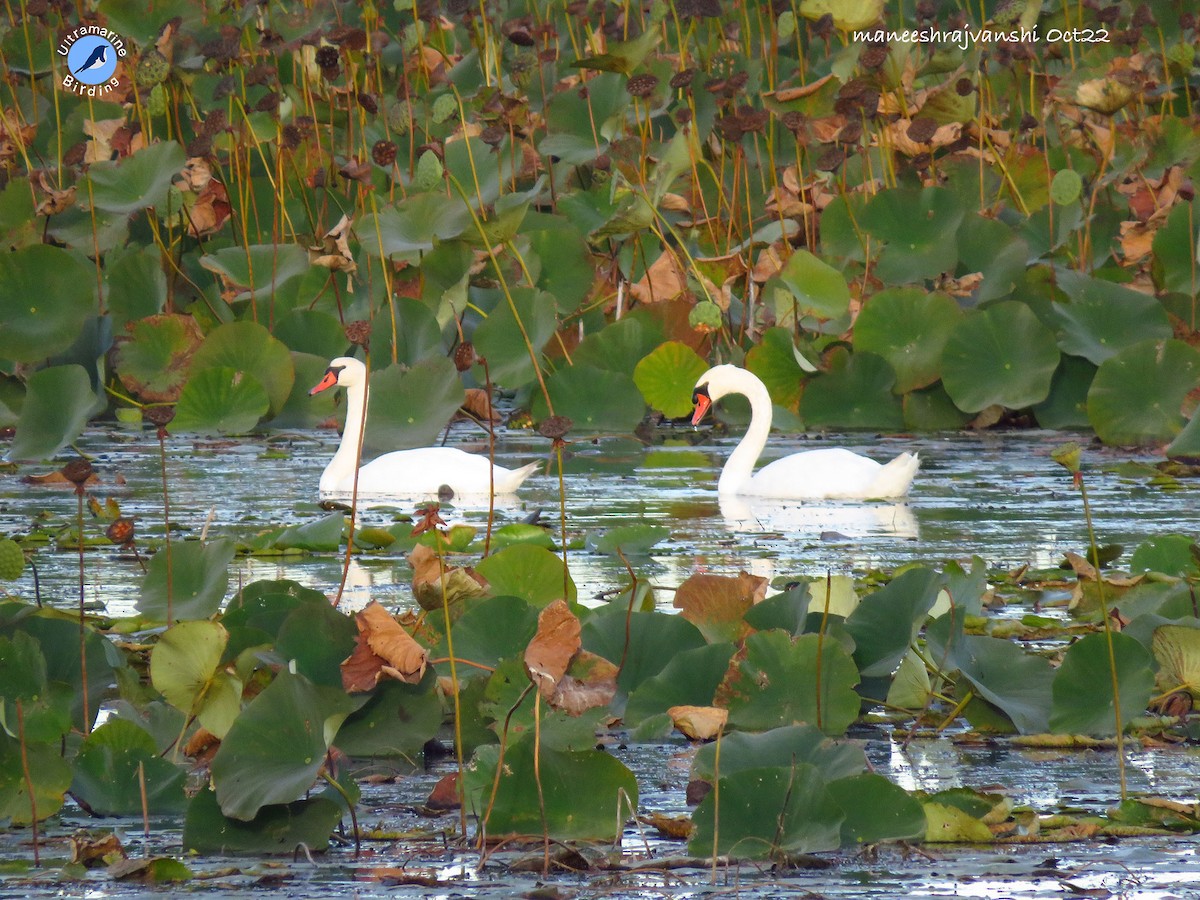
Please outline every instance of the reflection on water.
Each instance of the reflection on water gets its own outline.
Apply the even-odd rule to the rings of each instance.
[[[902,439],[843,434],[835,442],[883,460],[903,450],[919,451],[923,464],[906,504],[778,504],[717,498],[715,480],[735,438],[699,444],[700,432],[681,428],[652,448],[626,437],[570,443],[564,473],[568,537],[572,575],[584,601],[618,590],[629,580],[621,559],[583,550],[585,536],[634,522],[666,526],[671,536],[632,564],[640,577],[669,590],[698,570],[728,575],[743,570],[773,578],[887,568],[918,560],[934,563],[980,555],[993,567],[1055,566],[1065,550],[1081,550],[1087,538],[1080,499],[1067,474],[1048,455],[1065,437],[1047,432],[964,434]],[[198,536],[208,521],[207,535],[247,539],[275,527],[311,521],[327,513],[318,506],[316,484],[336,437],[327,433],[208,443],[171,436],[168,459],[173,533],[180,539]],[[1126,557],[1145,538],[1165,533],[1200,534],[1200,512],[1192,485],[1172,492],[1121,479],[1103,468],[1129,458],[1124,452],[1088,448],[1084,461],[1100,541],[1126,545]],[[113,496],[125,514],[137,516],[139,540],[161,541],[163,527],[157,442],[149,431],[115,429],[90,431],[79,443],[91,454],[104,481],[91,492],[100,501]],[[69,491],[24,485],[19,476],[49,468],[28,466],[0,475],[0,534],[27,533],[45,510],[58,526],[74,517],[75,499]],[[288,577],[333,595],[341,578],[340,556],[291,555],[237,560],[230,587],[264,577]],[[359,556],[346,586],[347,601],[358,606],[372,598],[394,605],[410,604],[408,565],[398,552]],[[85,598],[119,616],[131,613],[141,571],[134,559],[101,550],[91,552]],[[496,525],[520,521],[537,512],[559,540],[559,481],[552,464],[495,508]],[[78,568],[72,554],[45,548],[36,553],[44,596],[61,603],[78,597]],[[510,466],[549,455],[548,441],[522,433],[499,440],[497,462]],[[361,524],[389,526],[412,505],[372,505],[361,510]],[[834,443],[775,434],[770,455],[777,456]],[[487,510],[450,504],[443,515],[485,529]],[[475,450],[462,439],[475,436],[456,429],[450,442]],[[659,603],[670,606],[671,591],[661,590]],[[92,522],[90,532],[101,533],[105,524]]]

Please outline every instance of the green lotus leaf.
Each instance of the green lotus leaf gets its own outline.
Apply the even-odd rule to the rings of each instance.
[[[236,300],[270,298],[274,291],[290,280],[307,272],[310,266],[307,252],[301,246],[289,244],[256,244],[248,247],[226,247],[200,257],[199,262],[204,268],[220,276],[226,285],[238,289]]]
[[[8,455],[13,460],[49,459],[79,436],[96,406],[96,398],[86,371],[80,365],[67,365],[42,369],[32,374],[27,381],[26,394]]]
[[[904,427],[902,403],[893,392],[896,376],[889,363],[875,353],[855,352],[833,370],[816,376],[806,385],[800,407],[800,416],[811,426],[841,429],[855,429],[860,428],[897,431]]]
[[[370,374],[370,402],[364,451],[379,452],[430,446],[462,403],[465,395],[462,383],[452,361],[440,355],[420,362],[408,369],[397,365]]]
[[[942,378],[947,392],[959,408],[967,412],[978,412],[994,404],[1013,409],[1023,409],[1044,400],[1048,395],[1052,378],[1059,362],[1060,354],[1053,335],[1038,319],[1027,305],[1014,301],[1006,301],[964,318],[951,333],[942,354]]]
[[[746,640],[746,656],[739,666],[740,677],[732,686],[728,704],[730,725],[741,729],[762,730],[804,722],[813,725],[828,735],[841,735],[858,716],[859,698],[853,687],[859,682],[859,673],[849,655],[833,640],[814,634],[806,634],[794,639],[782,631],[752,633]]]
[[[803,632],[810,604],[812,600],[809,583],[798,583],[783,591],[754,604],[743,616],[743,620],[757,631],[765,631],[774,628],[781,629],[794,636]]]
[[[226,367],[216,367],[194,372],[182,390],[170,428],[172,432],[188,432],[240,434],[252,430],[270,408],[270,397],[254,375]]]
[[[886,703],[889,707],[913,711],[924,710],[930,701],[932,686],[928,668],[915,649],[905,655],[893,677],[886,696]]]
[[[1051,689],[1054,669],[1046,659],[1026,652],[1023,648],[1007,640],[976,635],[964,635],[955,645],[945,662],[946,666],[958,669],[979,696],[1003,711],[1022,734],[1044,733],[1048,727],[1052,704]]]
[[[956,807],[934,802],[924,801],[923,807],[926,818],[925,841],[932,843],[988,843],[994,839],[994,835],[982,819]]]
[[[1050,184],[1050,199],[1056,206],[1065,206],[1077,202],[1081,195],[1083,187],[1082,179],[1078,172],[1072,169],[1063,169],[1055,173]]]
[[[265,327],[254,322],[245,321],[222,324],[208,334],[192,360],[192,372],[199,373],[209,369],[224,368],[251,375],[268,393],[272,415],[280,409],[291,391],[294,379],[294,373],[288,348],[269,333]]]
[[[454,655],[479,664],[494,667],[503,659],[520,656],[537,630],[537,610],[520,597],[502,595],[482,600],[466,609],[453,626]],[[447,656],[448,652],[444,636],[432,655]]]
[[[794,412],[798,409],[805,373],[799,362],[791,331],[780,327],[766,329],[760,342],[746,353],[745,367],[762,380],[775,404]]]
[[[106,304],[112,319],[114,332],[121,333],[126,325],[144,317],[156,315],[163,310],[168,296],[167,279],[162,267],[161,255],[156,247],[148,246],[130,250],[113,259],[112,263],[106,265],[104,275],[107,288]]]
[[[829,14],[838,29],[845,31],[864,28],[877,22],[883,14],[886,0],[802,0],[800,11],[805,18],[817,20]]]
[[[243,587],[230,601],[222,620],[224,625],[231,629],[239,627],[252,628],[266,633],[274,639],[283,624],[296,609],[313,609],[330,605],[329,599],[320,591],[303,586],[293,580],[257,580]]]
[[[532,739],[525,739],[508,748],[497,779],[498,747],[487,746],[477,749],[464,777],[466,802],[480,816],[490,809],[486,824],[488,834],[538,837],[547,833],[554,840],[610,840],[620,833],[624,816],[620,811],[638,803],[638,784],[632,772],[614,756],[598,750],[566,751],[541,747],[535,759]],[[492,803],[493,783],[497,786]]]
[[[1070,645],[1052,683],[1053,708],[1049,724],[1052,732],[1103,736],[1115,734],[1117,725],[1113,672],[1113,663],[1120,700],[1120,721],[1122,729],[1144,710],[1154,691],[1154,661],[1149,651],[1133,638],[1121,633],[1089,635]],[[1108,640],[1112,641],[1112,660],[1109,651]]]
[[[353,653],[358,632],[353,617],[339,611],[330,603],[311,605],[291,612],[280,626],[275,643],[275,650],[288,661],[293,670],[306,677],[316,685],[338,687],[342,685],[341,663]]]
[[[845,314],[849,306],[850,294],[844,275],[806,250],[800,249],[793,252],[779,272],[771,278],[764,287],[764,292],[769,295],[773,290],[781,288],[791,296],[799,316],[812,316],[821,320],[835,319]]]
[[[531,354],[540,359],[542,349],[553,336],[557,326],[555,298],[547,293],[526,288],[511,290],[512,305],[500,294],[487,319],[479,323],[471,337],[479,354],[487,358],[492,382],[511,388],[517,388],[535,381],[534,363]]]
[[[314,521],[288,526],[274,539],[273,546],[278,549],[296,549],[314,552],[335,552],[341,546],[345,515],[342,511],[337,511]]]
[[[854,660],[863,677],[890,675],[898,666],[916,637],[936,599],[940,585],[938,573],[923,566],[910,569],[896,577],[880,590],[865,596],[845,620],[846,629],[855,640]]]
[[[594,261],[582,233],[565,217],[531,213],[526,218],[521,230],[530,242],[530,249],[540,263],[540,271],[535,278],[535,283],[539,289],[549,293],[556,298],[559,314],[566,315],[574,312],[590,293],[595,279]]]
[[[661,672],[674,656],[704,646],[706,642],[698,628],[680,616],[653,611],[628,613],[627,601],[602,607],[584,619],[582,630],[583,648],[616,663],[623,663],[618,678],[618,688],[628,694],[634,692],[645,681]]]
[[[60,683],[53,685],[47,679],[45,658],[37,640],[29,634],[17,632],[10,637],[0,634],[0,727],[8,731],[11,737],[18,738],[23,734],[25,740],[32,743],[57,742],[72,728],[70,688]],[[17,710],[18,702],[21,708],[20,717]]]
[[[767,767],[787,767],[794,763],[812,765],[829,781],[859,775],[866,769],[867,761],[863,748],[852,743],[837,742],[813,726],[802,724],[776,728],[760,733],[732,733],[723,737],[720,748],[720,772],[727,775],[746,770]],[[711,781],[717,770],[716,744],[708,744],[698,749],[693,762],[692,777]]]
[[[146,316],[129,324],[130,338],[117,345],[116,371],[125,388],[142,400],[148,402],[176,402],[186,382],[192,358],[204,339],[194,317],[174,314]]]
[[[663,714],[671,707],[681,705],[712,706],[716,692],[728,670],[735,648],[731,642],[721,642],[673,654],[668,662],[659,673],[643,681],[629,697],[623,717],[627,727],[635,727],[652,716]]]
[[[422,253],[434,250],[435,243],[461,238],[472,225],[470,211],[460,200],[447,198],[443,193],[414,193],[392,206],[386,206],[378,213],[367,213],[356,223],[355,231],[359,238],[363,251],[372,256],[419,263]]]
[[[381,316],[375,328],[372,343],[373,357],[378,360],[390,360],[393,346],[396,352],[396,361],[407,366],[412,366],[432,357],[445,355],[445,347],[436,312],[438,304],[409,298],[395,298],[389,311]],[[423,273],[430,260],[427,256],[422,267]],[[445,300],[446,292],[440,295]]]
[[[1088,417],[1099,438],[1107,444],[1147,444],[1170,440],[1181,432],[1185,421],[1181,411],[1186,398],[1200,379],[1200,352],[1181,341],[1173,339],[1162,341],[1144,341],[1124,349],[1104,362],[1099,368],[1088,392]]]
[[[1064,355],[1052,379],[1050,392],[1046,399],[1032,408],[1039,425],[1047,428],[1062,429],[1080,429],[1089,427],[1087,411],[1087,394],[1098,369],[1084,358]]]
[[[321,311],[302,309],[295,309],[277,319],[273,329],[273,336],[291,351],[309,354],[327,360],[345,355],[348,348],[344,327],[333,314]],[[304,384],[305,393],[312,385]],[[405,300],[406,304],[418,301]],[[385,324],[384,331],[389,330]]]
[[[853,340],[855,350],[871,352],[887,360],[896,374],[895,393],[901,394],[933,384],[940,376],[943,349],[955,327],[963,317],[958,305],[949,295],[908,288],[896,288],[882,291],[869,299],[855,321]]]
[[[0,818],[14,826],[28,825],[33,821],[32,808],[36,806],[38,820],[44,820],[56,814],[61,808],[73,777],[72,767],[61,755],[58,743],[29,743],[23,748],[17,739],[0,730]],[[23,768],[28,762],[30,780],[33,786],[33,802],[32,806]]]
[[[118,161],[102,161],[91,165],[87,172],[91,183],[91,202],[95,208],[119,215],[128,215],[138,210],[154,207],[163,211],[171,183],[183,167],[186,156],[183,148],[175,141],[165,141],[149,145]]]
[[[983,278],[970,297],[975,304],[1008,297],[1025,274],[1027,263],[1032,254],[1026,241],[1017,235],[1013,228],[997,219],[969,212],[962,220],[957,237],[959,260],[958,273],[979,273]]]
[[[632,376],[638,363],[663,342],[662,327],[649,317],[632,314],[606,325],[600,330],[587,335],[572,354],[572,360],[575,365],[587,365],[597,369],[616,372]]]
[[[125,669],[124,659],[114,649],[111,641],[89,628],[84,633],[84,658],[86,662],[86,680],[80,657],[80,635],[78,622],[44,614],[24,616],[12,626],[15,632],[29,635],[38,642],[45,664],[46,679],[50,684],[59,683],[67,687],[65,695],[74,729],[83,732],[91,729],[100,711],[102,703],[109,697],[114,680],[118,678],[118,668]],[[129,674],[127,669],[120,676]]]
[[[1155,572],[1173,576],[1193,576],[1200,575],[1200,569],[1192,552],[1196,544],[1194,537],[1181,534],[1166,534],[1153,537],[1141,543],[1135,550],[1130,562],[1131,573]]]
[[[588,535],[587,548],[597,553],[614,555],[619,552],[627,556],[644,555],[655,545],[669,537],[669,528],[641,523],[628,525],[615,526],[606,530],[598,536]]]
[[[662,344],[638,363],[633,376],[635,383],[648,404],[659,410],[668,418],[679,418],[690,414],[692,407],[692,392],[697,380],[708,369],[708,363],[689,347],[681,342],[673,341]]]
[[[874,773],[864,773],[828,783],[827,788],[830,795],[841,808],[845,816],[841,833],[843,846],[873,845],[886,841],[921,840],[926,832],[926,819],[923,805],[906,791],[882,775]]]
[[[196,541],[174,542],[170,545],[169,562],[167,547],[160,549],[149,562],[137,607],[144,617],[157,621],[167,621],[169,604],[172,619],[206,619],[219,609],[228,584],[228,568],[236,549],[232,540],[222,539],[205,543]]]
[[[574,430],[585,432],[629,433],[640,423],[645,413],[645,401],[633,378],[622,373],[597,369],[587,365],[563,366],[546,379],[546,386],[556,414],[566,416],[572,420]],[[539,393],[534,396],[531,412],[536,420],[542,420],[550,414],[543,397]]]
[[[1153,240],[1154,276],[1156,285],[1163,290],[1179,293],[1193,299],[1200,291],[1200,274],[1197,270],[1196,260],[1197,246],[1200,241],[1200,202],[1194,200],[1190,203],[1178,203],[1170,212],[1164,225],[1155,232]],[[1190,323],[1193,328],[1198,324],[1193,318]]]
[[[138,816],[147,811],[153,814],[180,814],[187,805],[184,790],[187,774],[185,769],[161,757],[151,735],[133,722],[111,717],[106,723],[86,737],[76,757],[71,792],[93,815]]]
[[[417,758],[425,744],[436,737],[443,720],[442,701],[436,688],[437,676],[431,668],[419,684],[413,685],[390,679],[386,680],[370,693],[362,706],[348,716],[337,733],[336,744],[338,749],[354,758]]]
[[[331,799],[319,797],[286,804],[265,806],[250,821],[224,816],[213,790],[200,790],[189,804],[183,828],[183,849],[188,852],[216,854],[234,853],[271,854],[292,854],[299,845],[318,852],[328,848],[330,835],[342,818],[342,807]]]
[[[797,765],[749,769],[720,778],[716,789],[708,793],[693,813],[694,830],[688,845],[689,853],[704,858],[720,855],[741,858],[761,858],[786,854],[802,854],[837,849],[841,844],[841,833],[845,816],[840,805],[828,791],[826,781],[812,765],[802,763]]]
[[[20,362],[31,362],[43,360],[70,347],[87,319],[97,313],[95,267],[79,254],[50,245],[36,244],[0,254],[0,357]]]
[[[266,805],[288,803],[301,798],[312,788],[339,727],[347,716],[364,703],[366,698],[351,698],[342,689],[317,686],[302,676],[282,670],[270,684],[249,703],[231,726],[211,764],[212,778],[222,813],[231,818],[247,821],[255,818]]]
[[[576,600],[576,587],[569,574],[565,572],[562,558],[544,548],[526,544],[518,544],[506,548],[483,559],[476,568],[476,572],[487,580],[494,596],[509,595],[521,598],[534,607],[541,608],[558,599],[566,599],[570,604]]]
[[[492,537],[492,546],[497,549],[520,543],[526,543],[544,547],[553,550],[556,546],[554,539],[546,527],[530,523],[516,522],[502,526],[494,531]]]
[[[220,666],[229,637],[228,633],[220,624],[202,620],[184,622],[174,625],[163,634],[151,655],[151,679],[154,686],[171,705],[188,715],[198,717],[202,725],[219,738],[223,738],[240,711],[243,684]]]
[[[965,212],[962,202],[954,193],[942,187],[928,187],[923,189],[895,188],[878,192],[867,204],[860,216],[860,223],[868,232],[887,243],[876,267],[876,275],[887,284],[903,284],[934,278],[946,272],[954,272],[958,259],[956,233]]]
[[[946,392],[944,386],[939,382],[928,388],[912,391],[902,397],[905,429],[916,431],[952,431],[960,429],[969,422],[971,417],[960,410]]]
[[[1172,329],[1166,312],[1161,303],[1150,296],[1119,285],[1074,272],[1064,272],[1059,275],[1058,285],[1070,299],[1070,303],[1054,303],[1053,308],[1062,328],[1059,345],[1065,353],[1083,357],[1098,366],[1124,348],[1143,340],[1163,340],[1171,337]]]

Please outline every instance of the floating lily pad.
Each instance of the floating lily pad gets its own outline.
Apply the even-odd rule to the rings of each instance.
[[[1060,356],[1054,337],[1027,305],[1014,301],[1006,301],[963,319],[950,335],[942,355],[942,378],[947,392],[959,408],[967,412],[977,412],[991,405],[998,405],[1012,409],[1023,409],[1046,399]]]
[[[921,840],[926,833],[926,818],[922,805],[906,791],[883,776],[875,773],[864,773],[830,782],[827,786],[828,792],[841,808],[845,816],[842,826],[842,846],[871,845],[886,841]]]
[[[145,811],[155,814],[174,814],[182,812],[187,803],[184,793],[186,770],[160,756],[154,741],[148,732],[130,721],[112,718],[85,739],[76,758],[71,791],[94,815],[139,816]]]
[[[1150,538],[1142,543],[1135,549],[1130,564],[1130,572],[1137,573],[1151,571],[1174,576],[1195,576],[1200,574],[1194,552],[1196,541],[1193,537],[1181,534],[1167,534]]]
[[[713,704],[715,693],[725,676],[735,649],[734,644],[723,642],[674,653],[664,668],[657,674],[643,681],[629,697],[624,716],[625,724],[634,727],[652,716],[666,712],[671,707],[680,705],[709,706]]]
[[[585,619],[582,629],[583,647],[621,666],[618,678],[618,688],[630,694],[648,679],[658,674],[671,660],[672,654],[663,652],[663,648],[671,648],[675,655],[705,646],[705,639],[696,627],[681,616],[655,612],[627,611],[626,604],[612,604],[595,611]]]
[[[648,404],[659,410],[668,418],[679,418],[690,414],[692,407],[692,392],[697,380],[708,369],[708,363],[687,345],[673,341],[662,344],[638,363],[634,373],[634,381]]]
[[[1088,416],[1099,437],[1108,444],[1144,444],[1171,440],[1183,430],[1184,420],[1181,410],[1188,393],[1194,389],[1200,379],[1200,352],[1179,340],[1145,341],[1126,348],[1104,362],[1097,372],[1088,394]]]
[[[190,852],[217,854],[228,853],[291,854],[301,845],[315,851],[328,849],[330,835],[343,816],[342,809],[335,801],[321,797],[286,804],[265,806],[249,821],[224,816],[213,791],[201,789],[189,804],[183,828],[183,850]]]
[[[120,215],[127,215],[139,210],[154,207],[164,211],[168,190],[173,178],[179,173],[185,161],[184,149],[176,141],[163,141],[149,145],[118,161],[103,161],[93,164],[88,171],[91,187],[91,201],[96,208]]]
[[[189,716],[197,716],[205,727],[219,738],[224,737],[241,708],[242,684],[220,665],[230,635],[221,624],[204,620],[180,622],[166,631],[155,646],[150,662],[151,679],[154,686],[172,706]]]
[[[343,529],[345,521],[345,514],[339,511],[310,522],[289,526],[283,530],[272,544],[279,549],[296,549],[317,552],[334,552],[341,546]]]
[[[855,321],[853,340],[855,350],[874,353],[883,358],[891,365],[896,377],[894,393],[901,394],[931,385],[940,378],[942,351],[955,327],[963,317],[957,303],[947,294],[926,292],[911,288],[896,288],[882,291],[869,299]]]
[[[904,284],[934,278],[946,272],[953,272],[957,263],[956,231],[964,215],[964,207],[957,196],[946,188],[928,187],[923,189],[895,188],[878,192],[867,204],[860,215],[860,223],[868,232],[887,243],[876,267],[877,276],[887,284]]]
[[[654,546],[669,536],[669,529],[659,526],[639,524],[611,527],[597,537],[588,536],[587,546],[596,553],[615,555],[619,551],[627,556],[634,555],[644,555]]]

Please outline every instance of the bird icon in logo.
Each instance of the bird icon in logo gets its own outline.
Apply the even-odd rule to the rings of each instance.
[[[104,42],[100,42],[92,51],[87,58],[83,65],[74,70],[74,75],[79,76],[80,74],[101,68],[106,64],[107,58],[108,44]]]

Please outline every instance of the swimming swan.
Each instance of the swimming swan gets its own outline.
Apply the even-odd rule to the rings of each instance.
[[[772,417],[771,399],[763,382],[749,371],[727,364],[712,367],[699,378],[693,393],[694,412],[691,423],[698,424],[714,402],[729,394],[743,394],[750,400],[751,421],[747,431],[723,467],[718,483],[718,494],[771,498],[783,500],[865,499],[896,499],[907,494],[919,465],[917,454],[903,453],[885,465],[842,448],[821,449],[793,454],[774,461],[754,473],[754,466],[766,444]]]
[[[455,448],[435,447],[390,452],[361,466],[358,471],[358,490],[360,494],[398,496],[436,495],[442,486],[449,486],[456,495],[488,495],[493,489],[496,494],[512,493],[539,467],[537,462],[512,470],[491,464],[488,459]],[[365,366],[361,361],[348,357],[340,357],[332,360],[321,381],[309,391],[310,396],[335,386],[346,387],[348,398],[345,427],[337,451],[321,475],[318,489],[322,493],[349,493],[353,490],[356,458],[365,411],[369,403]]]

